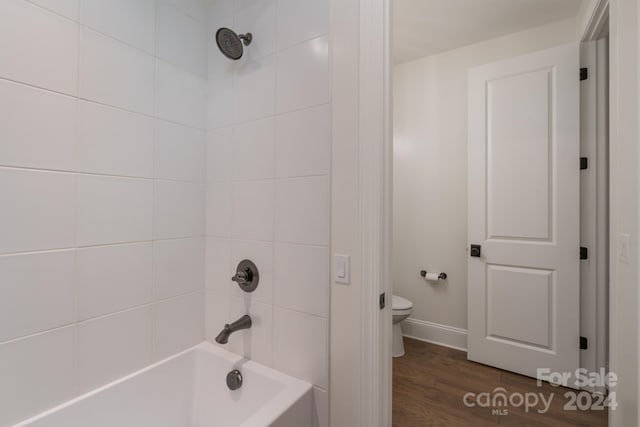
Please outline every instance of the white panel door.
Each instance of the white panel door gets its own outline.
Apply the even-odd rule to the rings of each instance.
[[[574,372],[579,366],[579,256],[580,252],[579,175],[579,45],[572,44],[471,69],[469,73],[469,196],[468,228],[469,244],[481,245],[480,257],[470,250],[468,268],[468,359],[507,370],[534,377],[538,368],[549,368],[553,372]]]

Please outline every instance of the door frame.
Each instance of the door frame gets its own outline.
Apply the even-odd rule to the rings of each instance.
[[[358,109],[360,137],[359,163],[360,175],[359,189],[362,254],[361,330],[362,360],[360,372],[360,404],[359,411],[361,426],[391,427],[391,360],[385,361],[391,348],[390,321],[388,326],[378,324],[380,318],[390,318],[390,312],[382,316],[376,301],[381,290],[390,294],[391,211],[392,117],[391,78],[392,64],[389,52],[391,33],[391,0],[360,0],[360,17],[354,26],[359,26],[359,101]],[[640,133],[638,122],[640,107],[637,100],[639,83],[640,10],[636,0],[596,0],[585,26],[579,34],[583,41],[596,37],[606,15],[605,11],[610,10],[610,129],[610,191],[610,338],[609,343],[610,369],[621,374],[628,373],[635,385],[618,388],[618,400],[627,406],[609,414],[609,425],[613,427],[629,425],[629,420],[638,420],[638,390],[640,386],[640,376],[637,361],[639,342],[637,334],[631,334],[628,328],[637,331],[640,326],[640,293],[637,289],[640,258],[637,242],[640,205],[640,185],[635,181],[619,195],[617,176],[638,178],[637,171],[640,164],[640,151],[632,147]],[[616,260],[616,236],[621,228],[633,233],[632,258],[627,266],[623,266]],[[624,206],[619,197],[626,197],[626,203],[634,205],[633,216],[618,219]],[[632,153],[634,157],[626,163],[617,163],[615,156]],[[621,323],[624,315],[636,320],[629,326]],[[636,356],[635,366],[626,367],[624,363]],[[623,308],[619,301],[629,302]],[[366,355],[377,350],[378,355]],[[629,94],[629,87],[636,90]]]
[[[609,283],[609,228],[608,215],[610,209],[608,195],[609,176],[608,117],[608,39],[600,39],[596,41],[586,41],[581,44],[580,66],[588,69],[588,80],[580,84],[581,96],[580,102],[581,114],[581,156],[585,156],[588,160],[587,170],[580,173],[581,209],[580,216],[581,222],[580,245],[589,248],[589,260],[580,264],[580,335],[588,338],[588,348],[580,352],[580,367],[594,373],[601,367],[607,367],[607,322],[608,309],[607,298]],[[592,392],[606,392],[607,388],[587,386],[582,388]]]
[[[391,0],[360,0],[359,113],[359,183],[362,285],[361,290],[361,353],[360,398],[360,426],[390,427],[392,414],[392,344],[391,232],[392,228],[392,172],[393,156],[392,149],[391,38]],[[385,295],[386,307],[381,310],[380,300],[381,294]]]
[[[611,173],[610,169],[609,146],[601,147],[602,128],[608,128],[608,123],[603,126],[603,120],[610,106],[603,102],[603,92],[609,98],[608,82],[610,77],[608,72],[609,50],[603,59],[601,44],[603,32],[609,30],[610,10],[609,0],[596,0],[583,23],[579,33],[582,42],[580,60],[581,67],[587,67],[596,78],[584,83],[591,85],[589,92],[593,98],[587,99],[587,105],[582,97],[584,87],[581,85],[581,132],[587,132],[581,135],[581,154],[597,159],[589,165],[593,170],[594,175],[587,177],[581,174],[581,186],[590,180],[591,189],[597,198],[589,202],[595,204],[595,212],[584,213],[581,209],[581,220],[586,222],[588,230],[586,234],[581,236],[581,243],[585,243],[587,247],[596,249],[590,251],[594,260],[588,267],[581,264],[581,292],[587,288],[587,293],[581,296],[581,313],[590,312],[594,317],[584,326],[581,320],[581,330],[589,339],[589,352],[581,353],[581,362],[580,367],[595,371],[603,366],[608,366],[608,316],[609,310],[607,296],[609,289],[609,250],[612,232],[608,219],[608,215],[612,208],[611,203],[601,199],[608,197],[608,187]],[[585,268],[593,275],[590,279],[583,283],[582,273]],[[593,392],[606,392],[606,387],[585,387]],[[590,41],[593,45],[587,46]],[[607,176],[602,175],[603,170]]]

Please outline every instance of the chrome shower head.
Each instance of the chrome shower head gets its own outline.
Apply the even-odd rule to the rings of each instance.
[[[231,29],[223,27],[216,32],[216,41],[219,48],[226,57],[233,60],[237,60],[241,58],[243,54],[243,47],[249,45],[252,40],[252,34],[250,33],[242,34],[238,35]]]

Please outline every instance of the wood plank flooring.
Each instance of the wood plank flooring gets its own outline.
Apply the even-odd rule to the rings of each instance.
[[[473,427],[503,425],[508,426],[538,426],[561,427],[577,426],[588,427],[607,427],[608,410],[568,411],[563,409],[568,400],[563,394],[570,389],[555,387],[545,383],[539,388],[534,379],[473,362],[467,361],[465,352],[405,338],[406,356],[393,360],[393,427],[444,426],[448,427],[469,426]],[[554,392],[554,396],[548,411],[541,415],[535,408],[525,412],[524,407],[505,406],[509,414],[503,415],[492,414],[492,407],[469,407],[464,404],[463,398],[467,392],[477,393],[491,392],[498,387],[505,388],[508,397],[513,393],[543,393],[546,400]],[[536,408],[542,409],[544,404],[540,403]]]

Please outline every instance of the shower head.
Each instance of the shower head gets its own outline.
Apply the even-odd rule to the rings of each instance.
[[[243,45],[248,46],[252,40],[252,34],[249,33],[237,35],[232,29],[222,27],[216,33],[216,41],[219,48],[226,57],[233,60],[237,60],[241,58],[243,54]]]

